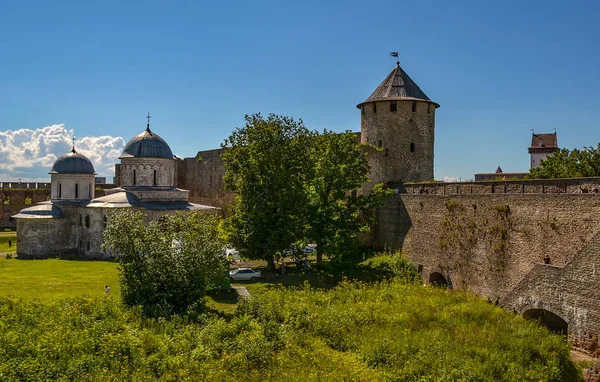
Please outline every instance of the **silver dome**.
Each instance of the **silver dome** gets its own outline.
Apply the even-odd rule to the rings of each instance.
[[[85,156],[75,151],[74,147],[72,151],[60,157],[55,161],[49,174],[87,174],[94,175],[96,174],[93,166],[90,160]]]
[[[171,150],[167,143],[158,135],[154,133],[148,128],[130,140],[126,145],[119,159],[128,158],[145,158],[143,157],[152,158],[162,158],[173,159],[173,155]]]

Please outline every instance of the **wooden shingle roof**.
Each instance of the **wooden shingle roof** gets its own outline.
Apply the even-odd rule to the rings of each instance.
[[[419,87],[397,63],[396,67],[376,89],[367,100],[357,105],[357,108],[361,108],[362,105],[366,103],[378,101],[403,100],[408,100],[425,101],[433,103],[437,109],[440,105],[430,100],[424,92]]]

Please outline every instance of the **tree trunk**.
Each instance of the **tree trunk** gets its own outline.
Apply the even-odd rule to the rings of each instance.
[[[274,264],[274,260],[273,256],[268,256],[266,260],[267,260],[268,265],[268,269],[270,270],[274,270],[275,268]]]
[[[319,264],[322,262],[323,258],[323,248],[322,241],[320,240],[316,240],[317,247],[316,248],[317,256],[316,254],[317,262]]]

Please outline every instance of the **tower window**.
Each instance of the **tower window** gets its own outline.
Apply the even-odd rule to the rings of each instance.
[[[154,170],[153,173],[153,185],[156,186],[157,184],[157,170]]]
[[[87,228],[91,227],[90,226],[90,219],[89,215],[86,215],[85,222],[86,229]]]
[[[136,171],[134,168],[133,173],[133,185],[136,185]]]
[[[362,115],[366,114],[364,112],[364,105],[361,105],[361,115]]]
[[[410,152],[414,152],[415,150],[415,143],[411,143],[410,146]]]
[[[60,199],[62,195],[62,191],[61,193],[62,189],[61,184],[60,182],[58,185],[58,198]]]
[[[416,101],[412,101],[412,112],[416,112],[417,110],[417,103]]]
[[[376,102],[373,102],[373,113],[377,113],[377,107]]]
[[[79,188],[77,182],[75,185],[75,199],[77,199],[79,195]]]
[[[431,106],[431,105],[429,102],[427,105],[427,114],[430,114]]]
[[[395,101],[390,101],[390,112],[396,112],[397,110],[397,102]]]

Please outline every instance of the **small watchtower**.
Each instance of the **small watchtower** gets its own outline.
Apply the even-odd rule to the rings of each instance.
[[[398,60],[392,71],[385,79],[365,101],[357,105],[361,112],[361,143],[373,145],[378,150],[369,150],[370,184],[382,182],[386,183],[400,181],[422,181],[433,180],[434,172],[434,145],[435,111],[440,105],[432,101],[407,74],[402,68]],[[392,56],[397,57],[397,52],[393,52]]]
[[[530,171],[540,166],[541,161],[546,159],[549,156],[560,150],[557,144],[557,136],[556,132],[552,133],[542,134],[537,134],[532,131],[532,136],[531,145],[528,149],[530,156]]]

